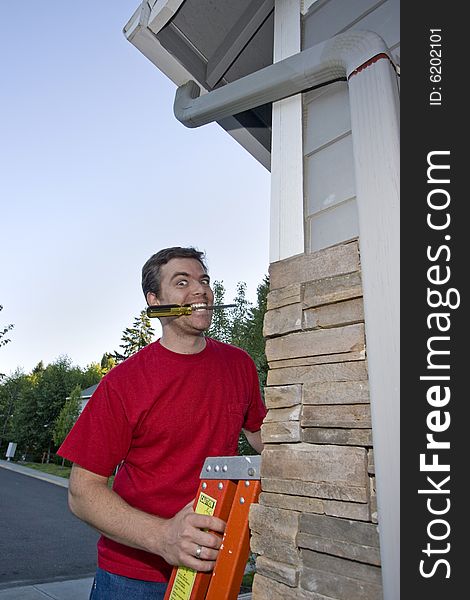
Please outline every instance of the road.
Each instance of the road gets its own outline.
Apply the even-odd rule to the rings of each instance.
[[[14,585],[26,585],[31,583],[80,578],[93,575],[96,565],[96,543],[99,536],[96,532],[73,516],[67,507],[67,489],[38,479],[4,469],[0,470],[0,589]]]

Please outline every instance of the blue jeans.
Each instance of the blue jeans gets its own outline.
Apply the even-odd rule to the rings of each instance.
[[[90,595],[89,600],[163,600],[167,585],[166,583],[155,582],[138,580],[110,573],[97,567],[97,569]]]

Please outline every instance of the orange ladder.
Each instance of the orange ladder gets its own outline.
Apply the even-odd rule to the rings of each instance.
[[[200,483],[194,506],[195,513],[213,515],[226,521],[226,527],[214,569],[209,573],[197,572],[187,567],[174,567],[165,596],[163,600],[237,600],[250,550],[250,535],[248,521],[250,505],[257,502],[260,491],[260,455],[249,456],[211,457],[206,459],[200,475]]]

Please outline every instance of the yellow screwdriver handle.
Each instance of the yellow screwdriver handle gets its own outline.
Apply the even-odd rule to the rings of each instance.
[[[147,307],[147,315],[150,317],[168,317],[175,316],[188,315],[192,314],[192,306],[168,305],[153,305]]]

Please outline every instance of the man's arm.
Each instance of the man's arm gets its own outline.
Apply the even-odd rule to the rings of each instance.
[[[255,450],[261,455],[264,445],[261,439],[261,429],[255,432],[251,432],[247,430],[243,429],[243,433],[244,433],[248,442],[252,447]]]
[[[199,571],[212,571],[221,541],[221,537],[201,530],[208,529],[222,534],[226,526],[223,521],[215,517],[194,513],[191,504],[187,505],[171,519],[165,519],[144,512],[130,506],[117,494],[108,487],[108,479],[74,464],[72,468],[69,484],[69,507],[76,516],[90,525],[107,537],[117,542],[161,556],[171,565],[183,565]],[[195,553],[198,546],[202,547],[200,559],[195,558]]]

